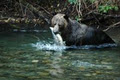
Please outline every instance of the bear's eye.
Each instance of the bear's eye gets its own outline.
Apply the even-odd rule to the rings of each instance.
[[[58,24],[58,26],[62,27],[61,26],[63,25]]]

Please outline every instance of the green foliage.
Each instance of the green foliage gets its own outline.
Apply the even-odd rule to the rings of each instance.
[[[119,6],[116,2],[116,6],[115,3],[112,2],[108,0],[105,1],[103,0],[101,2],[100,0],[97,6],[98,6],[98,11],[101,13],[107,13],[111,10],[118,11],[119,9],[118,5]],[[83,0],[86,2],[84,3],[89,3],[89,5],[93,4],[94,6],[93,2],[94,3],[98,0]],[[78,0],[68,0],[69,3],[72,4],[78,5]],[[95,4],[95,6],[96,6],[96,5]]]
[[[82,20],[81,19],[81,17],[79,16],[75,16],[75,19],[78,21]]]
[[[71,4],[77,4],[78,0],[69,0],[67,1]]]
[[[93,3],[97,0],[90,0],[91,3]]]
[[[119,7],[118,9],[118,6],[112,5],[100,5],[98,11],[102,13],[106,13],[110,10],[113,10],[118,11]]]

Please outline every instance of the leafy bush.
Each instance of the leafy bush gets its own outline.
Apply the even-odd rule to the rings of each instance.
[[[111,10],[118,11],[119,7],[118,8],[119,5],[118,0],[115,1],[111,0],[79,0],[81,1],[77,0],[68,0],[69,3],[72,4],[78,5],[80,3],[81,4],[80,7],[85,8],[86,7],[90,9],[88,10],[97,9],[96,11],[100,12],[101,13],[107,13]],[[92,7],[91,8],[91,6],[92,6]],[[96,8],[95,9],[95,7],[96,7]]]
[[[77,4],[78,0],[69,0],[67,1],[71,4]]]
[[[113,10],[118,11],[119,7],[118,9],[118,6],[114,5],[100,5],[98,11],[102,13],[106,13],[110,10]]]

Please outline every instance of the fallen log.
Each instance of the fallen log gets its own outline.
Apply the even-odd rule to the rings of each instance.
[[[28,23],[39,24],[43,24],[45,22],[42,20],[38,19],[34,19],[22,18],[7,18],[3,19],[0,19],[0,24],[13,23],[13,24],[16,23]]]
[[[107,29],[103,30],[106,34],[112,38],[115,42],[116,43],[119,45],[120,45],[120,22],[118,22],[114,24],[109,26]]]

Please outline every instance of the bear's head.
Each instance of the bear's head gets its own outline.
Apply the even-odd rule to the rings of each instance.
[[[67,27],[68,23],[68,16],[64,14],[59,13],[54,16],[53,17],[51,21],[52,26],[53,28],[53,32],[56,34],[61,32]]]

